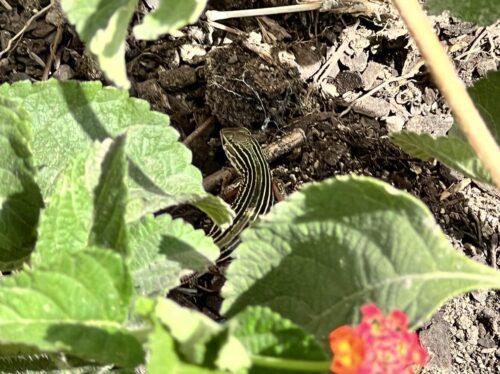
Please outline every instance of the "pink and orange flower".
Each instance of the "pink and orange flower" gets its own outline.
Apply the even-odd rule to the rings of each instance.
[[[345,325],[339,327],[332,331],[329,336],[330,347],[333,353],[331,369],[335,374],[414,374],[413,366],[423,366],[427,359],[427,353],[421,345],[415,332],[408,330],[408,319],[405,313],[396,309],[391,311],[386,318],[375,304],[367,304],[361,307],[362,320],[358,325],[353,327]]]

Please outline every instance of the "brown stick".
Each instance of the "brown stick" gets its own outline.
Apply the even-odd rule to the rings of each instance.
[[[264,150],[264,156],[268,162],[272,162],[281,156],[289,152],[293,149],[299,146],[305,142],[306,138],[305,132],[301,128],[297,128],[292,131],[277,141],[268,145]]]
[[[417,45],[429,68],[431,74],[441,92],[447,101],[459,126],[477,155],[491,175],[496,185],[500,188],[500,150],[468,93],[464,84],[458,76],[452,63],[447,56],[425,14],[417,0],[393,0],[410,33],[415,40]]]
[[[51,68],[57,51],[57,47],[61,41],[61,37],[63,26],[59,25],[54,36],[54,38],[50,46],[50,52],[49,57],[45,65],[41,80],[43,81],[48,79],[50,71]]]
[[[276,142],[271,144],[264,149],[264,156],[268,162],[272,162],[281,156],[289,152],[294,148],[299,146],[305,142],[306,138],[304,131],[300,128],[296,128]],[[229,180],[237,176],[237,174],[234,168],[223,168],[203,179],[203,186],[206,191],[211,191],[224,180]]]
[[[212,115],[211,117],[210,117],[206,120],[191,133],[184,139],[183,144],[187,146],[197,137],[206,130],[209,126],[213,124],[215,119]]]

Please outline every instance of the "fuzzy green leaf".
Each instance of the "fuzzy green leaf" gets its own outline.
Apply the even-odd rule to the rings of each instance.
[[[204,360],[207,349],[206,345],[212,338],[222,331],[222,327],[203,314],[199,312],[185,308],[168,299],[158,299],[155,310],[155,314],[160,321],[167,327],[172,336],[179,344],[179,350],[188,361],[197,364],[202,364]]]
[[[411,156],[426,160],[434,158],[452,168],[457,170],[466,176],[482,182],[493,184],[491,176],[484,167],[472,148],[460,131],[457,124],[455,123],[448,136],[434,138],[427,134],[419,134],[405,131],[398,133],[391,134],[391,140]],[[500,72],[496,71],[489,74],[484,78],[477,81],[473,87],[469,88],[469,92],[476,105],[497,143],[500,143],[500,111],[497,98],[500,97]]]
[[[196,230],[189,224],[180,219],[173,220],[170,216],[165,214],[155,218],[151,216],[134,223],[131,227],[130,234],[130,245],[131,251],[130,268],[133,274],[134,283],[137,293],[143,295],[164,295],[170,289],[179,285],[179,280],[182,275],[186,275],[194,271],[202,271],[215,261],[219,254],[219,249],[210,237],[206,236],[202,230]]]
[[[500,18],[500,8],[498,0],[426,0],[426,6],[433,14],[438,14],[446,10],[450,11],[450,13],[465,20],[484,25],[490,24]]]
[[[106,1],[96,0],[61,0],[61,5],[67,16],[69,21],[74,25],[80,37],[87,45],[90,51],[97,56],[101,68],[108,78],[121,88],[127,89],[131,86],[127,78],[125,62],[125,39],[127,35],[127,29],[138,1],[136,0],[110,0]]]
[[[386,312],[395,307],[407,312],[412,326],[418,325],[428,318],[443,302],[454,295],[474,289],[500,287],[500,272],[471,260],[456,251],[449,243],[426,206],[410,195],[372,178],[348,176],[310,184],[275,206],[270,213],[242,234],[242,243],[234,252],[236,259],[227,271],[227,282],[223,290],[224,301],[222,312],[232,317],[249,305],[267,306],[312,334],[326,347],[328,333],[334,328],[344,323],[351,324],[357,321],[359,306],[368,302],[374,302]]]
[[[47,352],[63,352],[87,360],[94,360],[101,363],[113,363],[126,367],[134,367],[143,361],[144,355],[141,345],[124,326],[128,313],[128,307],[132,293],[131,280],[123,260],[118,254],[97,248],[61,253],[53,257],[48,266],[41,265],[32,271],[28,270],[2,279],[0,283],[0,344],[20,344]]]
[[[49,198],[56,179],[69,161],[96,141],[103,141],[107,138],[113,138],[123,133],[127,134],[126,154],[129,165],[127,222],[136,220],[161,208],[181,203],[192,203],[204,211],[218,224],[222,224],[230,220],[231,214],[230,208],[223,201],[208,194],[203,190],[201,172],[191,164],[191,152],[183,145],[177,141],[178,134],[169,124],[168,116],[151,111],[147,102],[129,97],[127,92],[109,87],[105,88],[98,82],[61,82],[51,80],[40,83],[21,82],[11,85],[0,85],[0,94],[21,98],[26,109],[33,117],[33,159],[37,172],[37,181],[41,188],[45,199]]]
[[[119,137],[114,143],[109,138],[104,142],[82,152],[74,158],[61,175],[47,208],[42,213],[36,250],[33,256],[33,263],[38,264],[49,260],[53,256],[63,251],[75,251],[90,245],[101,245],[125,254],[126,246],[126,228],[124,220],[126,195],[126,189],[124,185],[125,171],[125,166],[123,137]],[[112,192],[107,191],[110,187]]]
[[[241,343],[223,327],[199,312],[182,307],[172,301],[162,298],[156,300],[141,298],[136,302],[136,312],[152,321],[155,330],[149,336],[149,348],[151,352],[148,367],[151,373],[224,373],[228,371],[240,373],[245,373],[250,364],[248,355]],[[172,345],[175,340],[177,349]]]
[[[403,131],[399,133],[391,134],[391,140],[400,147],[407,153],[412,156],[426,161],[435,158],[450,167],[460,172],[466,176],[486,183],[492,183],[491,177],[482,164],[467,141],[458,137],[451,136],[434,138],[427,134],[419,134],[407,131]]]
[[[185,0],[181,1],[175,0],[162,0],[154,11],[144,17],[143,23],[134,27],[134,33],[137,38],[142,39],[152,40],[157,38],[161,35],[167,33],[172,33],[176,31],[187,24],[196,22],[204,9],[206,4],[206,0]]]
[[[313,361],[320,368],[329,367],[328,357],[323,353],[322,348],[313,337],[307,334],[299,327],[289,320],[283,318],[268,308],[257,306],[247,308],[233,318],[228,322],[234,326],[233,333],[254,357],[265,358],[274,358],[293,361],[297,366],[299,361],[310,368]],[[262,374],[288,374],[298,373],[296,370],[288,370],[282,367],[276,368],[269,368],[254,366],[249,373]],[[319,373],[323,369],[319,369],[313,373]],[[302,374],[308,372],[301,369]]]
[[[125,145],[125,136],[119,136],[110,146],[101,164],[101,171],[99,181],[94,190],[93,213],[92,227],[90,231],[89,244],[113,249],[120,253],[127,254],[127,226],[125,221],[127,194],[126,180],[127,174],[126,160],[124,151]]]
[[[42,203],[41,195],[38,187],[34,181],[34,171],[30,152],[31,135],[29,125],[29,117],[24,109],[20,100],[12,100],[0,96],[0,230],[0,271],[10,270],[17,267],[27,259],[33,248],[36,240],[36,228]]]
[[[178,355],[175,350],[175,343],[172,337],[162,325],[159,321],[155,321],[152,331],[149,336],[148,347],[150,351],[150,355],[147,366],[147,372],[150,374],[163,374],[167,373],[172,374],[221,374],[228,373],[224,371],[197,366],[184,362]]]

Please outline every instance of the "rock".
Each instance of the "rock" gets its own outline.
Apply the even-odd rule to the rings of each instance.
[[[65,64],[61,64],[55,72],[54,71],[53,77],[57,78],[57,79],[62,81],[69,80],[73,78],[75,74],[73,70],[69,65]]]
[[[426,116],[417,115],[409,119],[406,125],[406,130],[415,132],[419,134],[425,133],[430,134],[437,136],[444,136],[448,131],[451,127],[449,123],[445,121],[439,116],[430,114]]]
[[[201,46],[197,44],[184,44],[180,47],[180,51],[179,49],[181,59],[187,63],[190,63],[194,61],[196,57],[202,57],[206,55],[206,53],[205,49]]]
[[[399,116],[395,115],[391,116],[389,116],[385,119],[388,132],[391,133],[400,132],[403,128],[405,121],[405,119]]]
[[[322,91],[330,96],[335,97],[339,97],[337,89],[335,85],[327,82],[322,82],[321,87]]]
[[[363,72],[367,66],[368,62],[368,53],[364,52],[365,51],[360,51],[359,53],[352,55],[354,56],[349,56],[346,54],[342,55],[339,61],[351,71],[362,72]]]
[[[369,61],[365,69],[361,76],[363,84],[363,88],[366,90],[370,89],[372,87],[380,73],[383,71],[384,67],[385,66],[377,62]]]
[[[450,349],[450,336],[447,324],[438,313],[433,319],[430,325],[427,329],[420,332],[419,336],[421,343],[427,350],[429,354],[429,361],[426,366],[427,370],[435,371],[442,370],[450,373],[452,369],[452,359]]]
[[[386,101],[384,99],[371,97],[367,97],[357,101],[353,104],[352,110],[360,114],[362,114],[372,118],[376,118],[385,117],[389,115],[390,109],[390,104]]]
[[[477,301],[482,304],[485,302],[488,296],[488,292],[483,290],[478,290],[480,291],[473,291],[471,292],[471,296]]]

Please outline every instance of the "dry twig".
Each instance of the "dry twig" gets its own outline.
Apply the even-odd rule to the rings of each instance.
[[[1,59],[4,55],[10,51],[15,41],[21,37],[31,24],[31,23],[44,14],[52,7],[53,3],[51,2],[45,7],[39,11],[37,12],[30,18],[19,32],[9,40],[7,45],[5,49],[1,51],[0,52],[0,57]]]
[[[319,84],[327,78],[342,56],[348,45],[350,41],[347,37],[342,43],[336,50],[331,53],[324,65],[320,68],[318,72],[316,72],[313,79],[316,84]],[[357,22],[355,28],[358,24]]]
[[[0,0],[1,5],[8,11],[12,11],[13,8],[10,5],[6,0]]]
[[[214,28],[220,29],[224,31],[232,33],[236,35],[244,37],[248,35],[244,32],[235,28],[222,24],[218,22],[212,21],[207,21],[207,25]]]
[[[285,6],[272,7],[255,9],[240,10],[230,11],[218,11],[210,10],[206,12],[207,20],[212,22],[215,21],[233,18],[251,17],[298,12],[308,11],[321,9],[322,1],[315,1],[317,2]]]
[[[43,81],[48,79],[50,70],[52,66],[57,51],[57,47],[61,41],[61,37],[63,26],[59,25],[57,28],[54,38],[50,46],[50,54],[48,59],[45,65],[41,80]]]
[[[209,126],[213,124],[215,120],[215,117],[211,116],[206,120],[192,132],[184,139],[183,144],[187,146],[197,137],[206,130]]]

